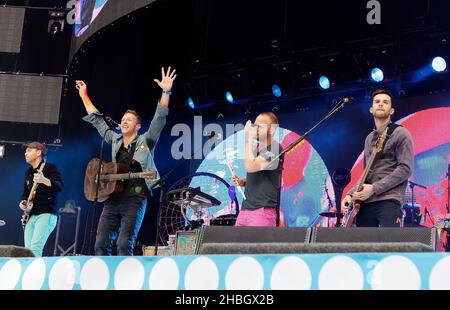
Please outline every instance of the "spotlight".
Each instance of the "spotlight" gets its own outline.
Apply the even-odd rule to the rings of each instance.
[[[0,145],[0,158],[3,158],[5,153],[5,146],[4,145]]]
[[[320,88],[322,88],[324,90],[328,90],[330,88],[331,84],[329,78],[325,76],[321,76],[318,81]]]
[[[234,103],[233,95],[232,95],[230,91],[227,91],[225,94],[225,96],[226,100],[230,103]]]
[[[188,106],[192,109],[195,109],[195,104],[192,98],[190,96],[187,101]]]
[[[225,78],[225,82],[224,86],[226,91],[225,98],[229,104],[240,104],[244,103],[247,99],[249,95],[248,91],[247,68],[243,67],[228,68],[227,75]]]
[[[440,57],[436,57],[434,58],[433,59],[431,65],[434,72],[438,72],[438,73],[442,72],[446,70],[446,62],[444,58]]]
[[[282,93],[281,89],[277,84],[273,84],[275,85],[272,85],[272,92],[275,97],[281,97]]]
[[[383,71],[379,68],[375,68],[373,69],[372,69],[370,74],[370,78],[373,82],[378,83],[382,82],[384,79],[384,75]]]
[[[48,27],[48,31],[51,35],[55,35],[60,33],[63,32],[65,23],[65,12],[63,11],[49,11],[50,21],[49,19]]]

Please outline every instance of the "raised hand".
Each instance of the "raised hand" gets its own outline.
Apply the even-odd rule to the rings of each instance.
[[[171,72],[171,67],[169,66],[166,73],[164,67],[161,68],[161,71],[162,75],[161,80],[155,79],[154,78],[155,83],[157,83],[159,87],[161,87],[163,91],[169,91],[172,89],[173,83],[177,76],[175,73],[176,71],[174,68]]]
[[[254,131],[252,126],[252,122],[249,120],[248,120],[244,128],[244,132],[246,141],[252,143],[255,135],[254,136]]]
[[[87,96],[87,85],[81,80],[77,80],[76,83],[76,88],[79,92],[79,96],[82,98],[86,96]]]

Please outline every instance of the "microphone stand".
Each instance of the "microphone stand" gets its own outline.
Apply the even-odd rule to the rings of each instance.
[[[92,252],[92,242],[95,238],[95,232],[94,225],[97,205],[98,203],[98,196],[100,184],[100,180],[103,157],[104,144],[106,135],[109,131],[113,131],[113,129],[109,127],[105,132],[102,137],[99,155],[99,163],[96,174],[96,190],[95,197],[88,215],[88,220],[87,222],[91,224],[85,226],[84,240],[82,248],[82,253],[89,256]],[[90,217],[90,222],[88,221]],[[85,243],[87,239],[87,244]],[[89,230],[89,235],[88,233]]]
[[[328,204],[328,211],[332,211],[331,210],[333,206],[331,199],[329,195],[328,189],[325,181],[325,190],[327,198]],[[335,225],[336,227],[339,223],[339,221],[340,219],[338,215],[336,217],[336,221]],[[330,219],[328,216],[327,224],[328,222],[328,227],[330,227]]]
[[[156,234],[154,246],[154,256],[157,256],[158,250],[158,241],[160,232],[161,220],[161,215],[164,202],[165,191],[166,183],[168,178],[172,173],[180,168],[184,163],[193,158],[197,152],[203,149],[203,144],[199,148],[192,153],[189,158],[185,158],[162,176],[152,185],[151,189],[153,190],[158,186],[160,187],[159,206],[157,214],[157,221]],[[215,136],[211,136],[206,142],[207,144]]]
[[[411,199],[412,197],[411,204],[412,204],[411,209],[411,226],[414,226],[414,218],[415,212],[414,214],[415,209],[414,202],[414,187],[417,186],[424,189],[428,188],[424,186],[411,181],[407,181],[409,182],[409,186],[411,189]],[[431,220],[433,221],[430,214],[428,213],[428,216],[429,214]],[[426,213],[429,212],[427,211],[429,210],[425,209]],[[420,224],[419,222],[418,225]]]
[[[341,110],[348,103],[352,101],[351,99],[347,98],[343,98],[332,108],[328,114],[315,125],[310,129],[293,142],[285,149],[279,154],[270,161],[266,166],[268,166],[281,157],[295,148],[314,130],[324,122],[337,112]],[[277,226],[279,226],[280,210],[280,192],[278,196],[278,205],[276,211]],[[341,206],[337,205],[337,212],[340,213],[340,207]],[[281,181],[280,183],[280,190],[281,192]]]

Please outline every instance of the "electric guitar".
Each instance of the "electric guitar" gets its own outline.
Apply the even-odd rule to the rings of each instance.
[[[27,224],[29,219],[29,215],[33,207],[36,193],[36,190],[39,183],[35,181],[34,181],[27,200],[26,203],[26,208],[23,212],[23,214],[21,220],[22,228],[25,228],[26,224]],[[40,174],[42,173],[45,166],[45,162],[43,162],[39,169],[37,173]]]
[[[376,145],[369,159],[364,171],[363,175],[358,184],[355,192],[358,192],[362,190],[375,160],[376,155],[382,151],[383,147],[385,141],[387,136],[388,128],[379,136],[377,140]],[[352,227],[354,224],[355,218],[359,211],[361,206],[361,201],[357,200],[351,203],[349,209],[347,213],[344,217],[342,227]]]
[[[100,180],[98,188],[98,195],[97,202],[105,202],[111,195],[116,195],[123,191],[124,187],[123,181],[125,180],[141,178],[144,179],[156,179],[156,171],[152,171],[133,173],[129,172],[125,173],[127,169],[125,164],[109,162],[104,160],[101,166],[100,175]],[[84,182],[84,191],[86,199],[93,202],[95,199],[98,179],[98,172],[100,160],[94,157],[88,164],[86,170]]]

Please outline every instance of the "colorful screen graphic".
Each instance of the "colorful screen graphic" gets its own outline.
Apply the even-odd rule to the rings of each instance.
[[[335,197],[329,173],[321,157],[308,141],[304,140],[300,145],[286,155],[283,168],[281,202],[282,224],[287,227],[295,227],[315,225],[320,219],[317,214],[330,208],[324,189],[326,184],[333,205]],[[236,173],[240,178],[245,178],[246,174],[242,157],[244,153],[244,132],[240,131],[218,144],[206,157],[198,168],[196,172],[207,172],[215,174],[231,183],[231,173],[227,165],[227,159]],[[193,179],[190,186],[199,188],[204,192],[213,196],[226,204],[206,211],[208,217],[216,217],[220,215],[234,213],[233,207],[227,203],[231,201],[229,191],[212,180],[206,182]],[[300,137],[296,133],[286,129],[279,128],[275,139],[285,148]],[[240,205],[242,204],[243,197],[239,190],[234,189]]]
[[[408,129],[412,136],[413,140],[415,157],[414,160],[414,169],[411,181],[427,188],[426,189],[419,186],[414,186],[414,193],[408,186],[404,199],[404,207],[406,216],[411,213],[408,209],[417,209],[417,213],[419,217],[420,225],[431,227],[444,227],[448,221],[445,221],[449,213],[446,208],[448,203],[448,194],[447,190],[448,184],[447,176],[450,160],[450,107],[429,109],[414,113],[396,122]],[[344,194],[355,184],[362,175],[363,169],[362,152],[352,169],[352,179],[350,183],[344,190]]]
[[[80,37],[89,27],[93,22],[108,1],[109,0],[79,0],[76,5],[75,28],[75,36]]]

